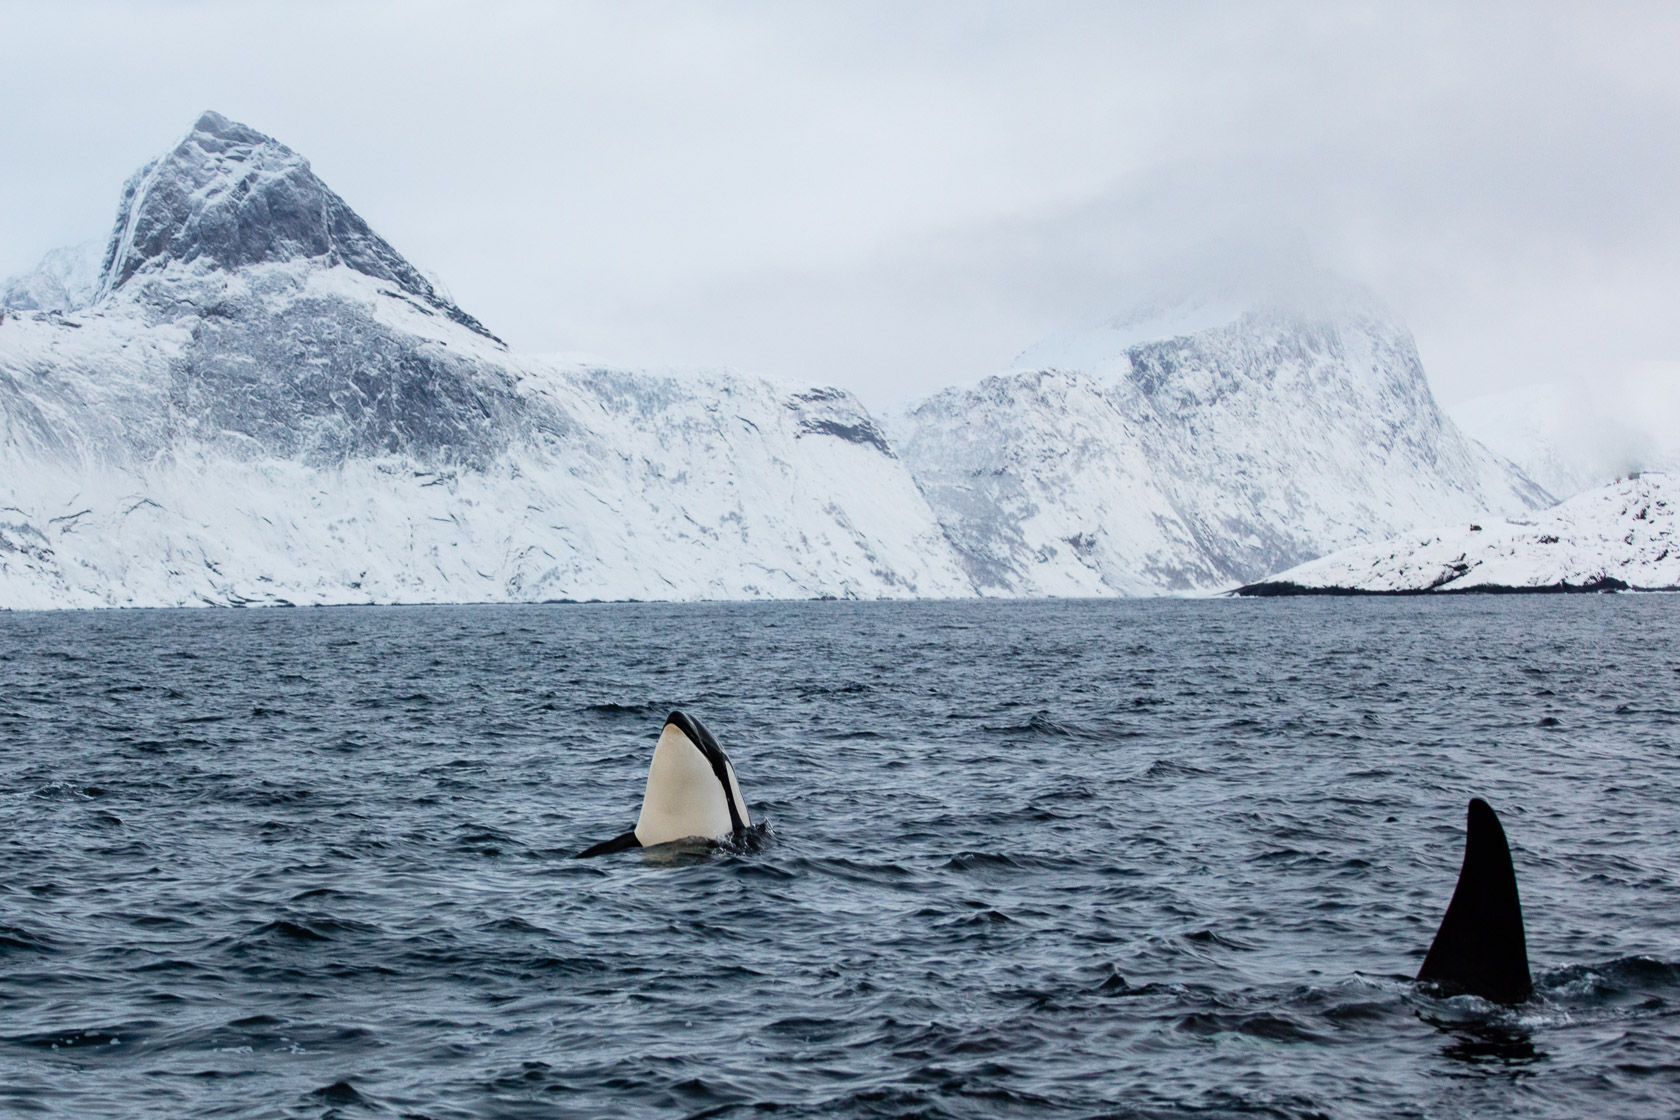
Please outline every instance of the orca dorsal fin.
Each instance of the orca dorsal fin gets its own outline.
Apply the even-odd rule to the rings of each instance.
[[[1496,814],[1484,799],[1476,798],[1469,802],[1464,860],[1454,894],[1416,979],[1437,984],[1449,992],[1468,992],[1497,1003],[1518,1004],[1530,998],[1532,988],[1519,895],[1508,843]]]

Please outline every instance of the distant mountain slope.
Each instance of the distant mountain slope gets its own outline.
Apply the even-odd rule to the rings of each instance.
[[[101,277],[104,248],[102,242],[90,241],[79,245],[51,250],[32,272],[10,278],[0,285],[0,311],[71,311],[87,307],[96,298]]]
[[[862,406],[847,393],[722,373],[664,376],[565,365],[514,355],[375,234],[290,148],[209,112],[178,145],[128,182],[90,304],[71,298],[31,309],[13,303],[0,326],[0,607],[32,607],[200,603],[962,595],[972,590],[913,480]]]
[[[1614,416],[1584,393],[1553,385],[1538,385],[1479,396],[1452,408],[1453,417],[1471,437],[1512,462],[1555,495],[1567,497],[1642,470],[1680,469],[1680,436],[1667,448],[1623,418]],[[1638,398],[1631,394],[1618,398],[1619,407],[1637,406]]]
[[[1311,301],[1263,302],[1247,312],[1192,308],[1163,319],[1190,332],[1149,339],[1152,323],[1128,320],[1061,335],[1022,356],[1082,363],[1079,369],[1041,369],[992,378],[973,388],[945,390],[892,416],[888,426],[980,590],[991,594],[1144,593],[1229,587],[1357,542],[1383,538],[1403,528],[1549,504],[1545,491],[1464,436],[1434,403],[1409,333],[1362,292],[1320,285]]]
[[[992,595],[1140,595],[1223,587],[1235,582],[1219,568],[1157,480],[1147,436],[1148,416],[1123,389],[1106,388],[1085,374],[1051,371],[990,377],[971,389],[949,389],[888,418],[889,428],[978,590]]]
[[[1242,590],[1243,594],[1396,593],[1518,590],[1523,591],[1619,589],[1680,590],[1680,540],[1676,533],[1676,511],[1680,504],[1680,479],[1664,474],[1648,474],[1583,493],[1550,509],[1532,515],[1467,524],[1425,535],[1409,534],[1384,543],[1346,550],[1281,573]]]

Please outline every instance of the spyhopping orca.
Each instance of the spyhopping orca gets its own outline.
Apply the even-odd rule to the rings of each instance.
[[[1471,993],[1497,1003],[1518,1005],[1533,994],[1521,909],[1511,856],[1505,835],[1495,812],[1480,798],[1469,801],[1465,855],[1458,882],[1444,918],[1416,979],[1436,984],[1447,994]]]
[[[752,825],[728,757],[704,725],[679,710],[671,712],[654,750],[639,819],[633,830],[577,853],[579,859],[693,838],[714,840],[740,836]]]

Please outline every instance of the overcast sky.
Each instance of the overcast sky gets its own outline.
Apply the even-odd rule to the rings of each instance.
[[[1411,323],[1436,390],[1447,401],[1540,380],[1608,388],[1636,374],[1670,379],[1680,352],[1680,5],[1404,4],[833,3],[90,3],[0,4],[0,276],[23,270],[54,246],[107,235],[122,181],[211,107],[285,141],[401,252],[443,279],[460,304],[521,350],[586,352],[627,364],[714,364],[849,386],[877,405],[1009,367],[1013,355],[1060,326],[1125,308],[1161,274],[1220,270],[1301,254],[1368,285]]]

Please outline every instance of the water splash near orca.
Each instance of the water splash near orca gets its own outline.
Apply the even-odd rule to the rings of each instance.
[[[1501,1005],[1525,1002],[1533,992],[1519,895],[1507,839],[1496,814],[1485,800],[1474,798],[1468,805],[1465,857],[1453,896],[1416,980],[1435,985],[1445,994],[1471,993]]]

